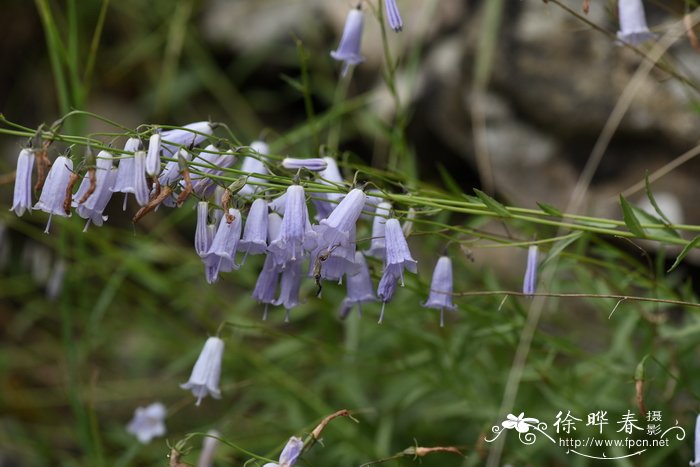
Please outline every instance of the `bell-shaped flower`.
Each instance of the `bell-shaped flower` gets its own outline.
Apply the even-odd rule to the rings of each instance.
[[[199,467],[214,467],[214,459],[216,451],[220,443],[219,438],[221,438],[221,433],[212,429],[207,432],[203,440],[202,447],[196,466]]]
[[[363,14],[358,4],[358,8],[352,9],[348,14],[341,39],[337,50],[330,52],[331,57],[336,60],[343,62],[343,67],[341,73],[342,77],[346,75],[350,65],[357,65],[365,60],[360,51],[364,22]]]
[[[146,407],[138,407],[135,411],[132,419],[127,426],[126,431],[135,436],[143,444],[147,444],[154,438],[163,436],[167,433],[164,421],[167,412],[165,406],[159,402],[155,402]]]
[[[217,399],[221,399],[221,394],[219,388],[219,384],[224,348],[224,344],[223,340],[217,337],[210,337],[207,340],[195,364],[188,382],[181,384],[180,387],[186,390],[191,390],[193,395],[197,398],[196,406],[199,406],[203,398],[209,395]]]
[[[247,217],[242,237],[238,245],[238,251],[245,253],[244,261],[248,254],[256,255],[265,253],[267,249],[268,221],[268,209],[267,202],[260,198],[255,200],[252,204]]]
[[[342,282],[343,275],[354,275],[358,270],[358,266],[355,262],[356,254],[356,245],[355,240],[356,230],[354,224],[350,231],[349,240],[345,245],[337,244],[325,248],[320,246],[313,252],[312,257],[315,259],[310,266],[310,276],[320,279]]]
[[[388,22],[390,27],[396,32],[400,32],[403,28],[403,22],[397,5],[396,0],[385,0],[386,12]]]
[[[403,273],[404,268],[413,273],[417,273],[417,263],[412,257],[399,222],[396,218],[387,219],[385,226],[385,244],[386,248],[385,269],[385,275],[387,271],[393,275],[400,278],[403,287]]]
[[[399,278],[394,272],[385,268],[384,272],[380,280],[377,290],[377,297],[382,301],[382,305],[378,323],[381,324],[383,320],[386,303],[392,299],[396,289]]]
[[[44,184],[39,200],[36,204],[33,209],[44,211],[50,215],[46,226],[45,233],[49,232],[52,216],[70,217],[71,214],[66,212],[64,205],[66,198],[66,194],[72,173],[73,167],[72,161],[65,156],[58,156],[50,169]]]
[[[205,256],[205,263],[216,268],[214,276],[214,282],[218,276],[218,272],[228,272],[234,269],[238,269],[239,265],[235,264],[235,255],[241,235],[242,227],[242,221],[240,211],[231,208],[228,212],[229,216],[233,217],[232,222],[228,222],[227,216],[222,217],[219,226],[208,251]]]
[[[620,29],[617,33],[617,37],[621,42],[633,45],[638,45],[654,38],[654,34],[649,31],[645,15],[644,6],[642,0],[619,0],[618,4],[619,8],[619,15]]]
[[[103,214],[103,212],[112,195],[112,187],[115,182],[117,172],[114,168],[113,159],[113,155],[107,151],[100,151],[97,156],[95,166],[95,185],[93,193],[82,203],[80,202],[89,190],[91,183],[89,177],[84,177],[78,190],[73,197],[73,204],[79,216],[87,220],[85,231],[90,223],[100,226],[106,218]]]
[[[282,305],[286,308],[285,322],[289,322],[289,313],[291,309],[297,306],[300,302],[299,296],[302,278],[302,265],[300,260],[291,260],[285,264],[281,273],[280,284],[280,294],[277,300],[275,300],[274,305]]]
[[[528,254],[525,275],[524,273],[523,288],[523,292],[525,295],[532,296],[536,291],[539,250],[537,245],[531,245],[528,249]]]
[[[179,148],[184,147],[190,148],[198,145],[204,141],[207,137],[213,134],[213,131],[217,124],[206,121],[200,121],[185,125],[181,128],[166,131],[161,133],[161,144],[163,155],[169,158],[175,158]]]
[[[147,175],[152,177],[156,176],[160,173],[161,165],[161,144],[162,138],[160,132],[155,132],[150,136],[149,141],[145,167]]]
[[[316,193],[311,197],[316,210],[316,219],[320,221],[328,216],[342,199],[344,195],[340,193]],[[326,169],[318,173],[318,181],[322,184],[338,189],[344,185],[343,179],[336,162],[332,157],[324,157],[323,159],[326,163]]]
[[[280,274],[279,268],[271,255],[267,255],[264,262],[263,267],[257,279],[252,295],[252,297],[260,303],[265,305],[263,316],[263,320],[267,320],[268,305],[274,303]]]
[[[444,309],[451,310],[455,308],[452,301],[453,285],[453,278],[452,263],[450,258],[446,256],[441,256],[436,264],[432,278],[430,291],[428,299],[422,306],[440,310],[440,327],[444,326]]]
[[[351,232],[355,225],[364,207],[366,196],[362,190],[358,189],[354,189],[349,192],[328,216],[327,218],[321,220],[319,224],[315,229],[318,237],[318,245],[322,248],[332,248],[336,246],[347,246],[349,241]]]
[[[390,215],[392,207],[391,203],[386,202],[382,202],[376,207],[373,219],[371,235],[370,248],[364,252],[368,256],[376,258],[384,261],[386,256],[385,225],[386,227],[387,217]]]
[[[277,213],[282,216],[284,215],[286,208],[287,197],[287,193],[285,192],[272,200],[269,204],[270,210]]]
[[[234,164],[236,160],[236,157],[232,150],[224,151],[220,151],[215,145],[209,145],[194,157],[192,169],[199,171],[191,173],[192,188],[194,193],[201,197],[206,198],[210,197],[216,187],[214,180],[211,176],[222,176],[223,170]],[[185,183],[181,181],[181,185]]]
[[[124,152],[133,152],[132,158],[127,155],[120,159],[116,179],[111,190],[113,192],[120,192],[125,193],[123,207],[124,211],[126,208],[128,193],[133,193],[139,205],[143,206],[147,204],[149,200],[149,192],[145,169],[145,160],[146,156],[145,152],[139,149],[140,145],[140,141],[135,138],[130,138],[125,145]]]
[[[10,210],[15,212],[17,216],[22,216],[27,209],[31,212],[32,206],[32,185],[31,187],[32,172],[35,159],[35,153],[30,149],[23,148],[20,152],[17,161],[14,189],[13,203]]]
[[[304,444],[303,439],[296,437],[290,437],[281,454],[278,463],[267,463],[262,466],[265,467],[293,467],[296,463],[303,450]]]
[[[248,175],[248,183],[238,192],[242,196],[250,196],[256,193],[261,187],[255,183],[263,183],[266,181],[258,177],[254,177],[253,174],[267,175],[268,171],[265,163],[267,159],[265,156],[269,154],[269,146],[265,143],[261,141],[256,141],[250,144],[250,149],[256,156],[246,156],[243,160],[240,171]]]
[[[213,238],[211,231],[208,227],[208,203],[205,201],[200,201],[197,205],[197,219],[194,244],[195,244],[195,250],[200,257],[205,257],[211,245]]]
[[[160,185],[165,186],[170,185],[180,180],[182,176],[180,168],[180,161],[181,159],[189,163],[192,159],[192,153],[184,148],[181,148],[176,155],[171,156],[176,159],[168,162],[159,177],[159,181]]]
[[[304,169],[315,172],[319,172],[324,171],[327,167],[327,162],[322,158],[307,158],[309,159],[291,158],[288,157],[283,159],[282,166],[286,169],[291,170],[295,170]]]
[[[368,267],[363,254],[360,252],[355,252],[355,263],[357,270],[354,275],[348,274],[346,280],[346,296],[341,305],[340,318],[344,319],[356,304],[361,315],[361,304],[364,303],[377,301],[374,291]]]
[[[290,185],[287,190],[286,206],[278,238],[271,242],[268,249],[273,256],[278,265],[283,266],[288,262],[301,259],[305,252],[313,249],[316,245],[315,234],[311,227],[308,217],[308,211],[306,203],[304,188],[299,185]]]

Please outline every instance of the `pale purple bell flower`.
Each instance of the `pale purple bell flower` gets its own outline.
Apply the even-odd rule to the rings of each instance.
[[[385,0],[387,19],[390,27],[396,32],[402,31],[403,27],[403,22],[397,5],[396,0]]]
[[[65,156],[58,156],[50,169],[44,184],[39,200],[36,204],[33,209],[43,211],[49,214],[49,218],[44,232],[48,235],[53,215],[64,217],[70,217],[70,213],[67,214],[64,209],[64,203],[68,186],[73,168],[73,164],[71,160]]]
[[[267,175],[268,171],[265,163],[267,159],[265,156],[269,154],[269,146],[265,143],[261,141],[255,141],[249,146],[252,152],[257,153],[257,157],[250,156],[246,156],[243,160],[240,171],[248,175],[248,183],[238,192],[242,196],[250,196],[256,193],[260,188],[260,186],[254,183],[263,183],[266,181],[258,177],[254,177],[253,174]]]
[[[275,198],[269,203],[269,207],[272,211],[277,213],[281,216],[283,216],[285,212],[287,199],[287,194],[286,192]]]
[[[161,167],[161,145],[162,137],[159,132],[154,132],[149,139],[148,150],[146,160],[146,171],[147,175],[153,177],[159,175]]]
[[[207,432],[202,444],[202,448],[197,462],[196,467],[214,467],[214,459],[216,451],[220,443],[219,438],[223,436],[216,430],[212,429]]]
[[[617,33],[617,37],[621,42],[633,45],[638,45],[654,38],[656,36],[649,31],[645,15],[644,6],[642,0],[619,0],[619,15],[620,29]]]
[[[161,146],[164,157],[174,158],[180,147],[186,147],[188,148],[196,146],[203,142],[209,136],[213,134],[213,131],[217,124],[206,121],[200,121],[185,125],[181,128],[165,131],[161,133]]]
[[[268,221],[268,209],[267,202],[263,199],[259,198],[254,201],[251,206],[247,217],[242,237],[238,245],[238,251],[243,252],[245,255],[241,263],[243,263],[248,254],[256,255],[265,253],[267,249]]]
[[[208,227],[208,202],[204,201],[200,201],[197,205],[197,219],[194,244],[197,253],[201,258],[205,257],[211,245],[214,236],[210,236],[210,231]]]
[[[365,255],[379,259],[384,261],[386,256],[385,227],[387,221],[387,217],[391,214],[392,204],[388,202],[382,202],[376,207],[372,225],[370,248],[365,251]]]
[[[144,151],[140,150],[140,141],[136,138],[129,138],[124,147],[124,151],[128,153],[133,153],[132,157],[127,156],[120,159],[117,172],[116,179],[111,190],[113,192],[120,192],[124,193],[123,211],[126,209],[128,193],[133,193],[139,205],[143,206],[149,202],[149,191],[145,171],[145,159],[146,155]]]
[[[433,272],[430,291],[428,299],[422,306],[440,310],[440,326],[444,327],[444,309],[452,310],[455,308],[452,301],[453,285],[453,272],[451,259],[447,256],[441,256],[437,262]]]
[[[341,39],[337,50],[330,52],[331,57],[336,60],[343,62],[343,67],[341,72],[341,76],[345,76],[350,66],[362,63],[365,59],[360,52],[364,22],[363,14],[358,4],[358,7],[350,10],[348,14]]]
[[[193,162],[200,163],[204,165],[193,165],[192,168],[202,173],[191,172],[192,189],[194,193],[201,197],[206,198],[211,196],[216,186],[210,175],[219,176],[223,175],[223,170],[234,164],[236,160],[236,157],[232,150],[224,151],[220,151],[215,145],[209,145],[194,157]],[[179,183],[184,186],[184,180]]]
[[[67,266],[66,262],[63,258],[59,258],[55,261],[46,285],[46,295],[48,300],[52,301],[59,297],[63,290],[64,279]]]
[[[336,245],[343,246],[347,246],[350,234],[356,223],[364,207],[366,196],[362,190],[358,189],[354,189],[349,192],[328,216],[320,221],[319,225],[315,227],[318,238],[318,243],[321,248],[331,248]]]
[[[385,202],[382,192],[376,189],[371,189],[366,192],[367,197],[363,211],[361,215],[361,218],[369,220],[372,219],[377,207],[380,203]]]
[[[349,234],[349,240],[345,245],[337,244],[324,248],[320,246],[313,252],[312,257],[316,259],[310,264],[309,274],[312,278],[318,273],[320,279],[336,281],[340,284],[344,275],[354,275],[358,270],[358,266],[355,262],[356,252],[356,229],[353,224]],[[316,267],[321,268],[316,271]]]
[[[403,270],[406,269],[413,273],[417,273],[417,263],[412,257],[399,222],[396,218],[387,219],[385,226],[385,244],[386,248],[385,269],[385,273],[389,272],[399,278],[403,287],[404,283],[403,278]]]
[[[291,158],[288,157],[283,159],[282,164],[285,169],[292,170],[306,169],[310,171],[317,172],[324,171],[327,167],[327,162],[322,158],[307,158],[309,159]]]
[[[155,402],[146,407],[138,407],[135,411],[132,419],[127,426],[126,431],[135,436],[141,444],[148,444],[152,439],[165,435],[166,429],[164,422],[167,412],[165,406],[159,402]]]
[[[391,270],[385,269],[377,288],[377,296],[382,302],[382,306],[378,323],[382,324],[384,316],[385,306],[393,297],[398,283],[399,277],[392,272]]]
[[[414,225],[414,221],[416,217],[416,211],[413,207],[409,207],[407,212],[406,217],[402,225],[402,231],[405,237],[409,237],[413,230]]]
[[[316,210],[316,219],[319,221],[327,217],[344,197],[343,193],[314,193],[312,200]],[[318,180],[320,183],[336,189],[344,186],[344,182],[336,161],[330,157],[323,158],[327,165],[326,169],[318,173]]]
[[[364,303],[378,301],[374,292],[369,270],[364,255],[360,252],[356,252],[354,262],[357,268],[355,274],[348,274],[346,280],[346,296],[341,305],[340,318],[345,319],[353,307],[357,304],[360,315],[362,311],[361,305]]]
[[[177,156],[172,156],[177,160],[169,161],[159,176],[159,182],[161,186],[167,186],[179,181],[182,177],[179,159],[184,159],[184,161],[189,162],[192,160],[192,153],[184,148],[182,148],[178,151]]]
[[[224,347],[224,341],[217,337],[209,337],[206,342],[195,364],[188,382],[181,384],[180,387],[186,390],[191,390],[193,395],[197,398],[196,406],[199,406],[203,398],[209,395],[217,399],[221,398],[219,386]]]
[[[539,250],[537,245],[531,245],[528,249],[528,254],[526,268],[523,283],[523,291],[524,295],[533,296],[536,290]]]
[[[113,160],[113,156],[110,152],[102,150],[98,153],[95,166],[95,190],[85,202],[79,205],[79,202],[90,188],[90,182],[89,177],[84,177],[78,190],[74,195],[72,204],[75,208],[79,216],[87,220],[84,230],[85,232],[91,223],[101,227],[106,217],[102,214],[112,196],[112,188],[116,179],[117,171],[114,167]]]
[[[287,190],[286,206],[280,230],[279,237],[271,242],[268,248],[269,252],[273,255],[278,265],[283,267],[287,262],[300,260],[305,253],[316,247],[315,233],[311,227],[308,217],[308,211],[306,203],[304,188],[299,185],[290,185]]]
[[[272,212],[268,214],[268,231],[267,240],[268,244],[275,240],[279,238],[281,230],[282,222],[282,217],[278,213]]]
[[[15,212],[16,215],[21,217],[26,210],[32,211],[32,187],[31,183],[33,167],[35,159],[35,153],[30,149],[25,148],[21,150],[17,160],[17,164],[14,187],[13,204],[10,210]]]
[[[228,212],[230,216],[233,216],[233,221],[229,223],[226,216],[222,217],[218,229],[206,254],[206,264],[213,265],[218,259],[217,274],[218,277],[218,272],[228,272],[234,269],[239,269],[239,265],[235,264],[235,255],[241,235],[242,225],[241,215],[239,210],[231,208]]]
[[[260,303],[264,304],[263,320],[267,319],[269,303],[274,305],[277,288],[279,281],[280,272],[279,268],[276,264],[274,258],[268,254],[265,259],[262,269],[257,279],[254,289],[251,296]]]
[[[262,466],[265,467],[293,467],[296,463],[303,450],[304,444],[303,439],[296,437],[290,437],[281,454],[278,463],[267,463]]]
[[[280,294],[277,300],[275,300],[274,305],[282,305],[286,308],[285,322],[289,322],[290,310],[295,307],[301,302],[299,298],[301,283],[303,277],[302,270],[302,260],[290,260],[285,265],[281,273],[280,284]]]

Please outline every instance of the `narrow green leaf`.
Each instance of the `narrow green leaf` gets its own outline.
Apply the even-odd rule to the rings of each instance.
[[[511,213],[500,203],[485,193],[475,188],[473,190],[477,195],[480,200],[492,211],[502,217],[511,217]]]
[[[462,195],[462,190],[459,185],[446,168],[441,163],[437,163],[436,166],[444,184],[448,191],[456,195]]]
[[[695,248],[700,241],[700,235],[697,236],[686,245],[678,256],[673,264],[666,272],[669,273],[676,269],[692,249]]]
[[[555,243],[548,253],[545,259],[542,263],[543,266],[551,260],[555,258],[561,254],[569,245],[576,241],[580,239],[584,232],[579,231],[569,235],[565,238],[563,238]]]
[[[629,230],[631,232],[637,237],[644,238],[646,235],[639,222],[630,203],[620,194],[620,202],[623,214],[623,219]]]
[[[651,204],[655,210],[658,215],[662,218],[667,226],[673,224],[668,218],[661,210],[656,201],[651,190],[649,181],[648,172],[645,175],[645,184],[646,194]]]
[[[563,217],[562,213],[558,209],[551,205],[547,203],[541,202],[537,202],[537,204],[543,212],[544,212],[551,216],[556,217]]]
[[[294,89],[299,92],[302,93],[305,91],[304,86],[298,81],[288,75],[284,74],[280,74],[280,78]]]
[[[649,234],[663,238],[678,239],[682,237],[676,231],[665,224],[663,220],[635,206],[632,206],[633,213],[641,225],[648,224],[656,224],[661,227],[655,228],[645,228],[645,231]]]

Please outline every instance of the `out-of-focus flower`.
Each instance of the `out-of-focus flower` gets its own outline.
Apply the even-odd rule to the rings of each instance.
[[[354,261],[358,271],[353,275],[348,274],[346,280],[346,296],[341,305],[340,318],[344,319],[356,304],[361,315],[361,307],[362,303],[377,301],[373,288],[368,267],[363,254],[360,252],[356,252]]]
[[[202,197],[207,198],[211,196],[216,186],[210,175],[219,176],[223,175],[223,170],[229,167],[235,163],[236,157],[232,150],[222,151],[213,145],[209,145],[195,156],[193,160],[194,163],[201,163],[207,165],[194,165],[192,168],[202,173],[193,172],[191,176],[193,192]],[[182,180],[180,184],[185,184]]]
[[[214,458],[215,452],[220,442],[217,438],[221,438],[221,434],[216,430],[209,430],[204,438],[202,450],[198,459],[197,467],[213,467],[214,463]]]
[[[694,438],[694,461],[691,461],[690,464],[692,466],[700,466],[700,415],[698,415],[696,419],[695,431]]]
[[[452,263],[450,258],[446,256],[441,256],[436,264],[433,274],[431,283],[431,287],[428,300],[422,305],[428,308],[440,309],[440,327],[444,326],[444,309],[455,309],[452,301],[453,285],[453,278]]]
[[[22,216],[26,210],[32,211],[32,188],[31,184],[32,172],[35,159],[34,151],[25,148],[20,151],[17,161],[14,189],[13,204],[10,210],[15,212],[17,216]]]
[[[537,272],[539,251],[537,245],[531,245],[528,249],[528,255],[526,269],[523,282],[523,293],[531,297],[535,293],[537,280]]]
[[[55,262],[46,286],[46,295],[49,300],[55,300],[61,293],[63,289],[63,286],[66,269],[66,261],[62,258],[58,258]]]
[[[343,198],[343,194],[339,193],[314,193],[312,200],[316,209],[316,219],[319,221],[327,217]],[[326,162],[327,168],[318,173],[319,182],[323,184],[337,189],[339,186],[343,186],[343,179],[336,162],[332,157],[325,157],[322,159]]]
[[[654,38],[654,34],[650,32],[648,28],[643,4],[641,0],[619,0],[619,13],[620,29],[617,33],[618,39],[622,42],[634,45],[638,45]]]
[[[41,210],[49,214],[49,218],[46,226],[45,233],[49,232],[52,216],[56,215],[64,217],[70,217],[70,213],[66,213],[64,206],[64,202],[66,198],[66,193],[73,169],[73,164],[71,160],[64,156],[59,156],[54,162],[49,172],[43,187],[39,200],[36,204],[33,209]]]
[[[382,202],[375,208],[375,215],[373,218],[370,247],[365,253],[367,255],[384,261],[386,254],[385,229],[387,218],[390,214],[392,207],[391,203],[386,202]]]
[[[203,398],[209,395],[217,399],[221,399],[221,394],[219,388],[219,384],[224,347],[224,341],[217,337],[210,337],[207,340],[195,364],[188,382],[181,384],[181,389],[190,390],[197,399],[196,405],[199,406]]]
[[[405,220],[402,226],[402,230],[404,237],[409,237],[413,230],[414,222],[413,222],[416,216],[416,211],[413,207],[409,207]]]
[[[282,162],[282,166],[287,169],[292,170],[306,169],[310,171],[319,172],[324,171],[327,167],[327,163],[324,159],[320,158],[310,158],[306,159],[292,158],[285,158]]]
[[[304,443],[302,439],[297,437],[290,437],[281,454],[278,463],[267,463],[262,467],[293,467],[296,463],[304,447]]]
[[[148,443],[154,438],[165,435],[166,431],[164,420],[167,412],[165,407],[161,402],[156,402],[146,407],[138,407],[135,411],[132,419],[127,426],[126,431],[137,437],[138,441],[144,444]]]
[[[396,32],[400,32],[403,28],[403,22],[397,5],[396,0],[385,0],[387,19],[390,27]]]
[[[343,67],[341,73],[342,77],[346,75],[350,65],[357,65],[365,60],[360,51],[364,23],[363,14],[358,4],[358,7],[350,10],[348,14],[341,39],[337,50],[331,52],[330,54],[333,59],[343,62]]]

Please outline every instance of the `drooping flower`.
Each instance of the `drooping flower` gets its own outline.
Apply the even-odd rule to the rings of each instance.
[[[621,42],[633,45],[638,45],[654,38],[654,34],[649,31],[645,15],[644,6],[642,0],[619,0],[619,13],[620,29],[617,33],[617,37]]]
[[[362,308],[361,307],[362,303],[378,301],[374,291],[368,267],[363,254],[360,252],[356,252],[354,262],[357,268],[357,272],[351,275],[347,274],[346,285],[346,296],[341,305],[340,318],[344,319],[356,304],[361,315]]]
[[[227,272],[240,267],[235,262],[235,255],[241,235],[242,225],[241,213],[236,209],[231,208],[228,212],[229,216],[232,216],[233,220],[229,223],[226,216],[222,217],[219,226],[210,246],[204,258],[205,264],[216,269],[213,273],[213,281],[209,281],[210,283],[216,280],[219,272]]]
[[[364,252],[367,255],[384,261],[386,255],[385,226],[392,207],[391,203],[386,202],[382,202],[375,208],[375,215],[373,218],[370,248]]]
[[[313,195],[312,200],[316,209],[316,219],[319,221],[327,217],[344,197],[342,193],[317,193]],[[334,158],[328,157],[323,158],[327,165],[326,169],[318,173],[319,182],[323,184],[337,189],[343,186],[343,179],[336,162]]]
[[[528,249],[528,255],[526,269],[523,282],[523,293],[531,297],[535,293],[537,280],[537,272],[539,251],[537,245],[531,245]]]
[[[296,463],[303,450],[304,444],[303,439],[296,437],[290,437],[281,454],[278,463],[267,463],[262,467],[293,467]]]
[[[14,188],[13,204],[10,210],[15,212],[17,216],[22,216],[26,210],[32,211],[32,188],[31,184],[32,172],[35,159],[35,153],[30,149],[25,148],[21,150],[17,160],[17,164]]]
[[[207,137],[213,134],[213,131],[218,124],[206,121],[200,121],[185,125],[181,128],[166,131],[161,133],[161,145],[164,157],[174,158],[177,153],[179,148],[184,146],[190,148],[198,145],[204,141]]]
[[[453,285],[453,278],[452,263],[450,258],[446,256],[441,256],[436,264],[432,278],[430,291],[428,300],[422,305],[428,308],[440,309],[440,326],[444,327],[444,309],[451,310],[455,308],[452,301]]]
[[[258,198],[252,204],[247,217],[242,237],[238,245],[238,251],[244,252],[245,256],[249,254],[255,255],[264,253],[267,249],[268,221],[268,208],[267,203],[264,199]]]
[[[385,244],[386,248],[385,271],[399,278],[403,287],[403,270],[406,269],[413,273],[417,273],[417,263],[412,257],[399,222],[396,218],[387,219],[385,226]]]
[[[199,406],[203,398],[209,395],[217,399],[221,399],[221,394],[219,388],[219,384],[224,347],[224,341],[217,337],[209,337],[206,342],[195,364],[188,382],[181,384],[180,387],[186,390],[191,390],[193,395],[197,398],[196,406]]]
[[[300,260],[291,260],[285,264],[281,273],[280,284],[280,294],[277,300],[273,301],[274,305],[282,305],[286,308],[285,322],[289,322],[289,313],[291,309],[297,306],[300,302],[299,294],[302,280],[302,265]]]
[[[396,32],[402,31],[403,27],[403,22],[397,5],[396,0],[385,0],[387,19],[390,27]]]
[[[210,231],[208,228],[208,203],[205,201],[200,201],[197,205],[197,220],[195,234],[195,250],[200,257],[205,257],[210,247],[214,236],[210,236]]]
[[[147,444],[154,438],[163,436],[166,432],[164,420],[167,412],[165,406],[159,402],[155,402],[146,407],[138,407],[135,411],[132,419],[127,426],[127,432],[134,435],[142,444]]]
[[[160,173],[161,165],[161,135],[158,131],[150,135],[145,167],[147,175],[152,177],[156,176]]]
[[[33,209],[41,210],[49,214],[49,218],[46,226],[45,233],[49,232],[52,216],[57,215],[63,217],[70,217],[71,213],[65,213],[64,204],[66,197],[66,191],[68,187],[73,169],[73,162],[65,156],[59,156],[54,162],[47,176],[39,200]]]
[[[193,192],[202,197],[207,198],[211,196],[216,186],[213,179],[209,175],[218,176],[223,175],[223,170],[234,164],[236,160],[236,157],[232,150],[224,151],[220,151],[215,145],[209,145],[193,158],[193,162],[201,165],[194,165],[193,168],[202,173],[192,173],[191,176]],[[181,181],[181,184],[185,183]]]
[[[309,159],[291,158],[288,157],[282,160],[282,165],[285,169],[292,170],[306,169],[310,171],[319,172],[324,171],[327,167],[327,163],[325,159],[319,158],[307,158]]]
[[[257,279],[254,289],[251,296],[260,303],[264,304],[263,320],[267,320],[268,308],[269,304],[275,303],[276,299],[275,299],[280,273],[279,268],[271,255],[267,255],[264,262],[263,267]]]
[[[256,193],[261,187],[255,183],[263,183],[266,181],[258,177],[254,177],[253,174],[267,175],[268,171],[265,162],[267,158],[263,156],[269,155],[269,146],[265,143],[261,141],[254,141],[250,146],[250,150],[257,155],[256,157],[250,156],[246,156],[243,160],[240,171],[248,175],[248,183],[238,192],[242,196],[250,196]]]
[[[132,158],[127,155],[120,159],[117,172],[116,179],[111,189],[112,192],[121,192],[125,194],[123,206],[123,210],[126,210],[128,193],[134,193],[138,204],[142,206],[148,203],[149,197],[149,193],[145,170],[145,161],[146,153],[140,150],[140,141],[136,138],[129,138],[124,147],[125,153],[133,153]]]
[[[283,266],[288,262],[301,259],[305,251],[309,251],[316,247],[315,233],[311,227],[308,217],[304,188],[299,185],[290,185],[287,190],[286,206],[280,230],[279,237],[271,242],[268,249],[274,257],[277,264]]]
[[[364,24],[363,14],[359,5],[358,7],[350,10],[348,14],[341,39],[337,50],[331,52],[330,54],[333,59],[343,62],[343,67],[341,73],[342,77],[346,75],[350,65],[357,65],[365,60],[360,52],[363,28]]]
[[[89,190],[91,182],[88,177],[84,177],[78,190],[74,195],[72,204],[81,218],[88,219],[85,228],[86,230],[90,223],[100,226],[105,219],[102,214],[108,202],[112,195],[111,189],[114,183],[116,177],[116,173],[113,169],[113,155],[107,151],[100,151],[97,156],[95,166],[95,187],[93,192],[82,204],[80,202]]]
[[[351,231],[355,226],[365,204],[366,196],[362,190],[358,189],[354,189],[349,192],[328,216],[320,221],[319,225],[315,227],[318,238],[318,245],[323,248],[332,248],[337,245],[340,246],[347,246],[350,238]]]
[[[222,435],[216,430],[209,430],[204,438],[201,452],[197,462],[197,467],[214,467],[214,456],[217,448],[220,443],[219,439]]]
[[[395,293],[399,278],[394,272],[385,268],[384,272],[378,285],[377,292],[377,296],[382,302],[382,306],[378,323],[382,325],[386,303],[390,301]]]
[[[159,181],[160,185],[165,186],[170,185],[180,180],[182,176],[180,168],[180,160],[184,160],[186,162],[190,162],[192,159],[192,153],[184,148],[180,148],[176,155],[171,156],[176,159],[168,162],[159,177]]]
[[[287,197],[287,193],[285,192],[272,200],[269,204],[269,209],[277,213],[282,216],[284,215],[286,208]]]
[[[334,244],[325,248],[319,245],[312,255],[315,259],[310,265],[310,275],[318,280],[321,279],[341,282],[344,275],[354,275],[358,270],[358,266],[355,262],[356,244],[355,240],[356,232],[356,226],[352,225],[349,235],[349,241],[343,245],[339,243]]]

